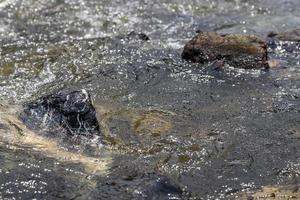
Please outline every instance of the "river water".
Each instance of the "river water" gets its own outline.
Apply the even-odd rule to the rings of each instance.
[[[296,29],[300,26],[300,1],[296,0],[142,0],[116,1],[78,0],[0,0],[0,199],[241,199],[268,185],[293,186],[298,188],[300,164],[299,156],[300,134],[300,64],[299,59],[300,45],[295,42],[277,42],[269,46],[269,57],[279,63],[268,70],[249,70],[235,69],[229,66],[217,72],[209,65],[192,64],[182,60],[180,55],[185,43],[199,31],[216,31],[220,33],[233,33],[254,34],[268,40],[267,35],[272,31],[277,32]],[[97,140],[76,142],[65,142],[58,134],[52,137],[43,134],[43,130],[31,131],[20,122],[19,117],[23,106],[36,99],[60,90],[71,90],[86,89],[91,95],[106,141]],[[133,34],[127,35],[133,31],[145,33],[151,39],[146,41]],[[87,144],[93,146],[94,152],[86,150]]]

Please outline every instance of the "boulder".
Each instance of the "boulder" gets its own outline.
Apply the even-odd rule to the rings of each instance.
[[[182,53],[182,58],[189,61],[197,63],[206,63],[216,61],[221,61],[234,67],[239,68],[251,69],[268,68],[268,63],[267,46],[265,42],[261,39],[255,36],[250,35],[234,34],[220,34],[213,32],[201,32],[186,44]]]
[[[90,135],[99,133],[99,125],[96,117],[96,113],[95,109],[92,104],[91,98],[87,91],[83,89],[79,91],[73,91],[69,92],[63,91],[50,95],[41,98],[36,101],[25,106],[24,112],[20,115],[21,120],[25,123],[25,125],[32,129],[37,130],[46,128],[46,131],[53,134],[60,133],[66,133],[72,135]]]

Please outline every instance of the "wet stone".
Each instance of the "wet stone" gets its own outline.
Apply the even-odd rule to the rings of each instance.
[[[146,41],[150,40],[149,35],[148,37],[145,33],[132,31],[133,32],[130,32],[127,36],[128,39],[137,39],[141,40]]]
[[[289,41],[300,42],[300,29],[294,29],[296,30],[289,31],[278,33],[272,32],[268,34],[268,37],[278,40],[283,41]]]
[[[162,199],[162,200],[166,199],[182,199],[182,190],[169,179],[165,177],[162,176],[149,185],[147,190],[143,193],[147,194],[145,199],[151,200]]]
[[[220,34],[213,32],[201,32],[186,44],[183,51],[182,56],[183,59],[197,63],[205,63],[217,61],[221,61],[234,67],[239,68],[251,69],[268,68],[268,63],[267,46],[265,42],[261,39],[255,36],[250,35],[234,34]]]
[[[83,135],[90,136],[99,133],[99,125],[96,117],[96,113],[95,109],[92,104],[90,96],[86,90],[77,91],[67,92],[63,91],[41,98],[36,101],[25,106],[24,112],[20,115],[21,120],[25,123],[25,125],[34,130],[40,130],[45,129],[52,134],[59,133],[65,133],[69,135]]]
[[[106,199],[119,200],[121,195],[121,199],[148,200],[169,200],[174,199],[179,200],[186,199],[184,190],[180,187],[182,187],[177,181],[172,178],[165,175],[158,171],[148,168],[149,166],[143,162],[142,163],[138,161],[134,158],[134,160],[127,156],[126,156],[128,160],[124,161],[123,159],[115,158],[112,164],[112,170],[109,176],[98,177],[98,184],[95,190],[97,193],[97,199]]]

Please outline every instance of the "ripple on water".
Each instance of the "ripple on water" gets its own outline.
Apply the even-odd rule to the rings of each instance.
[[[242,192],[259,196],[260,192],[252,193],[261,186],[280,184],[292,184],[298,181],[299,113],[299,44],[294,42],[270,42],[269,57],[279,63],[267,71],[237,69],[226,66],[218,71],[214,69],[213,63],[205,65],[193,64],[181,60],[180,56],[183,45],[199,31],[217,31],[221,33],[245,33],[258,35],[264,38],[271,31],[279,32],[299,27],[300,0],[283,1],[279,0],[246,1],[242,0],[176,0],[84,1],[1,0],[0,5],[0,95],[1,102],[0,119],[0,198],[78,198],[123,196],[130,199],[150,193],[140,184],[156,189],[155,181],[163,174],[178,183],[191,198],[225,199],[229,196],[234,197]],[[67,150],[59,146],[59,138],[47,139],[25,128],[15,117],[18,109],[9,114],[9,109],[13,107],[11,103],[2,103],[2,99],[20,105],[56,91],[70,87],[89,89],[99,110],[103,126],[110,141],[108,153],[103,155],[103,160]],[[143,32],[149,36],[149,42],[125,36],[132,31]],[[263,187],[262,195],[273,193],[278,195],[278,189]],[[111,159],[110,151],[121,153]],[[133,171],[137,168],[141,168],[137,176]],[[23,128],[25,136],[21,137],[19,132]],[[99,175],[90,175],[98,169]],[[102,169],[109,169],[107,174]]]

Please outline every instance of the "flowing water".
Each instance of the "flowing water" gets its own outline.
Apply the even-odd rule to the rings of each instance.
[[[217,72],[210,64],[192,64],[182,60],[180,55],[185,43],[199,31],[216,31],[222,33],[239,33],[254,34],[266,39],[269,32],[277,32],[296,29],[300,26],[300,1],[295,0],[127,0],[98,1],[94,0],[0,0],[0,199],[241,199],[268,185],[299,187],[300,163],[300,64],[299,60],[300,46],[297,42],[272,42],[269,49],[269,57],[277,62],[277,66],[266,70],[241,70],[227,66]],[[40,131],[31,131],[18,119],[23,106],[35,99],[62,90],[86,89],[91,94],[105,140],[65,141],[58,135],[51,137]],[[146,33],[151,40],[144,40],[131,31]],[[93,146],[93,152],[86,150],[86,145]]]

